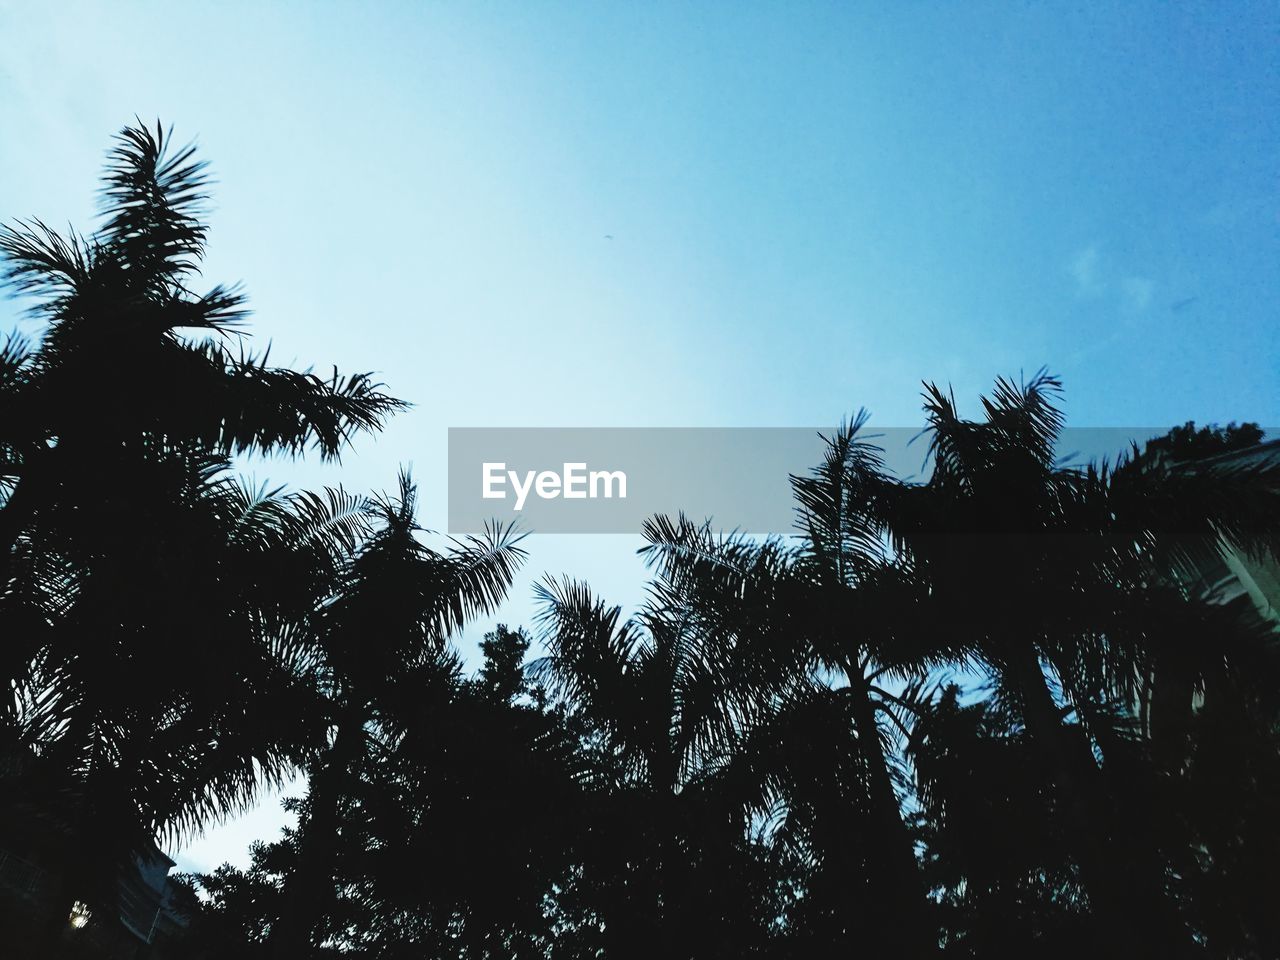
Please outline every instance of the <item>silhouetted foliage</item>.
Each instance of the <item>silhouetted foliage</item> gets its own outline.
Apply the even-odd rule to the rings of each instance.
[[[494,700],[508,702],[527,692],[528,685],[523,672],[523,665],[531,643],[530,639],[523,629],[509,630],[505,624],[499,624],[495,631],[486,634],[480,645],[484,660],[478,679],[483,691]]]
[[[975,421],[962,418],[949,391],[925,385],[929,469],[919,481],[894,477],[858,415],[827,439],[824,461],[793,479],[797,535],[764,539],[722,533],[683,517],[653,517],[643,528],[650,591],[629,617],[571,576],[542,579],[533,633],[500,625],[479,643],[483,663],[469,676],[457,641],[468,625],[495,613],[526,556],[512,529],[444,543],[419,527],[414,483],[404,474],[393,494],[295,493],[236,481],[229,457],[250,452],[333,457],[402,407],[366,375],[315,377],[242,350],[244,302],[234,287],[192,291],[206,242],[203,164],[142,125],[124,130],[110,155],[98,232],[61,236],[36,220],[0,230],[7,277],[44,323],[38,338],[9,337],[0,353],[0,664],[9,693],[0,709],[0,915],[13,956],[118,956],[149,935],[155,958],[582,958],[1045,957],[1280,957],[1276,864],[1280,857],[1280,671],[1274,613],[1242,586],[1250,571],[1273,570],[1280,527],[1280,468],[1256,425],[1183,426],[1109,461],[1063,464],[1057,379],[999,380]],[[124,894],[157,843],[198,833],[299,771],[306,780],[282,837],[253,845],[248,866],[172,880],[151,934],[126,931]],[[93,911],[82,931],[67,922],[77,900]]]
[[[239,810],[307,757],[323,734],[323,700],[293,642],[364,532],[366,506],[340,489],[307,495],[246,487],[232,477],[227,456],[244,451],[298,453],[309,446],[334,459],[357,432],[374,430],[401,405],[365,375],[324,378],[277,367],[226,345],[243,337],[244,301],[228,287],[192,293],[207,235],[200,218],[206,180],[189,147],[174,151],[165,132],[139,126],[123,131],[110,159],[103,197],[104,224],[93,236],[59,235],[37,220],[0,228],[0,247],[8,283],[33,299],[33,314],[44,326],[34,342],[11,336],[0,363],[0,618],[4,640],[0,671],[10,695],[0,716],[5,833],[0,848],[40,863],[40,898],[51,938],[62,941],[72,900],[87,901],[99,923],[114,914],[118,877],[154,839],[186,835]]]
[[[1263,430],[1255,423],[1230,423],[1225,427],[1206,425],[1197,430],[1194,422],[1189,421],[1182,425],[1171,429],[1166,435],[1151,439],[1145,446],[1145,451],[1148,455],[1162,453],[1180,462],[1201,460],[1217,455],[1246,449],[1260,443],[1263,437]]]

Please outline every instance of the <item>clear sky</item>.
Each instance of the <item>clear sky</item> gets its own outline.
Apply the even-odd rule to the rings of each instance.
[[[377,371],[396,394],[417,404],[377,441],[361,443],[338,471],[276,463],[254,465],[256,476],[385,489],[401,463],[415,464],[428,526],[443,526],[445,433],[448,426],[801,425],[830,423],[864,405],[883,427],[918,424],[920,380],[949,381],[968,409],[995,377],[1048,366],[1063,377],[1073,426],[1142,426],[1249,419],[1280,425],[1280,136],[1280,5],[1273,3],[872,4],[585,3],[74,3],[0,0],[0,220],[29,215],[87,226],[108,138],[136,114],[174,124],[178,139],[196,138],[217,175],[208,280],[244,282],[256,312],[253,331],[279,361]],[[531,571],[575,572],[624,603],[640,595],[630,537],[534,537]],[[220,830],[184,853],[184,867],[242,858],[247,837],[279,816],[268,808],[257,821]],[[528,619],[527,577],[504,619]],[[0,303],[0,330],[16,322],[14,306]]]

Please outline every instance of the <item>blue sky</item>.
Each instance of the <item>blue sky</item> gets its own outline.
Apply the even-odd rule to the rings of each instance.
[[[253,331],[278,360],[379,372],[395,393],[417,404],[377,441],[361,443],[339,473],[349,487],[388,488],[400,463],[413,463],[423,490],[425,524],[443,525],[445,432],[449,426],[798,425],[830,423],[864,405],[882,427],[918,424],[920,380],[949,381],[969,410],[995,377],[1048,366],[1063,377],[1073,426],[1139,426],[1247,419],[1280,425],[1280,181],[1277,177],[1280,6],[1269,4],[668,4],[0,3],[0,215],[87,224],[108,138],[135,114],[174,123],[178,139],[197,138],[217,177],[208,280],[243,280],[256,313]],[[576,572],[625,603],[640,595],[630,537],[535,537],[531,569]],[[245,838],[278,815],[268,808],[257,822],[219,831],[184,854],[189,867],[242,858]],[[335,470],[267,462],[255,474],[307,484],[336,481]],[[528,618],[527,577],[505,619]],[[0,303],[0,325],[15,323],[15,307]]]

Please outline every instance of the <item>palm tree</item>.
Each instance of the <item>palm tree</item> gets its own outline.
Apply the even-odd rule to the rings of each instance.
[[[873,876],[909,930],[932,930],[893,775],[900,754],[890,740],[931,708],[917,696],[928,673],[941,667],[986,671],[1056,783],[1053,814],[1070,824],[1071,854],[1104,942],[1137,953],[1156,945],[1172,956],[1191,950],[1192,937],[1166,894],[1187,859],[1173,856],[1169,836],[1156,840],[1156,826],[1177,819],[1166,803],[1158,818],[1149,799],[1158,793],[1129,734],[1141,683],[1159,663],[1164,683],[1190,692],[1223,684],[1255,700],[1259,685],[1240,682],[1267,665],[1267,630],[1237,610],[1208,605],[1186,588],[1203,564],[1226,548],[1255,551],[1275,542],[1278,522],[1276,472],[1264,467],[1228,474],[1162,470],[1135,453],[1116,463],[1065,469],[1055,459],[1063,419],[1052,401],[1059,383],[1042,374],[1022,387],[1000,380],[980,422],[961,420],[950,397],[930,385],[925,392],[931,473],[925,483],[904,483],[886,474],[877,450],[858,435],[862,417],[830,439],[827,460],[812,476],[793,480],[801,511],[802,546],[793,556],[734,537],[718,542],[690,524],[651,523],[649,552],[696,612],[699,630],[749,646],[766,670],[817,671],[822,684],[852,704],[846,734],[861,746],[864,804],[878,840]],[[916,952],[931,949],[931,934],[916,942]],[[805,809],[795,792],[786,805]]]
[[[335,490],[320,496],[245,488],[214,463],[194,472],[169,503],[157,497],[131,518],[132,534],[101,562],[42,542],[40,526],[33,526],[17,579],[24,602],[44,618],[37,646],[0,718],[0,730],[8,757],[3,796],[8,847],[22,843],[60,884],[52,899],[49,927],[60,936],[73,900],[88,901],[103,916],[113,915],[115,873],[158,837],[181,841],[212,821],[243,809],[262,787],[280,783],[322,737],[320,702],[290,631],[313,608],[317,592],[332,579],[341,548],[360,534],[361,501]]]
[[[884,521],[876,510],[895,487],[874,444],[860,435],[866,417],[860,415],[828,439],[825,460],[810,476],[793,478],[802,534],[796,546],[735,536],[715,538],[706,527],[658,518],[646,526],[649,560],[672,581],[699,634],[734,652],[736,669],[756,696],[765,691],[756,731],[745,739],[738,763],[756,768],[751,778],[765,786],[791,837],[803,838],[811,892],[801,904],[812,916],[804,924],[824,927],[822,950],[841,940],[928,956],[938,944],[896,782],[903,781],[898,748],[928,671],[959,655],[942,631],[928,629],[914,613],[920,592],[911,568],[888,553]],[[814,757],[817,743],[827,750]]]
[[[582,729],[588,778],[583,847],[576,876],[560,900],[577,904],[578,917],[566,955],[731,957],[771,955],[778,900],[762,846],[751,838],[761,790],[727,770],[741,735],[753,726],[772,682],[748,660],[739,661],[712,636],[699,632],[673,581],[659,575],[642,610],[624,621],[620,608],[607,606],[581,582],[548,578],[536,588],[543,607],[537,616],[548,655],[530,668]]]
[[[314,714],[315,695],[297,675],[294,637],[335,575],[334,555],[359,536],[361,506],[342,492],[315,497],[241,488],[227,477],[229,455],[250,452],[297,454],[310,447],[334,459],[357,432],[372,431],[401,406],[366,375],[325,378],[277,367],[228,343],[242,336],[244,298],[232,288],[192,292],[208,232],[200,219],[207,180],[190,147],[173,151],[163,130],[126,128],[112,152],[103,190],[104,225],[91,237],[58,234],[37,220],[0,228],[6,280],[21,294],[35,298],[34,315],[45,323],[36,346],[13,334],[0,352],[0,608],[6,641],[0,672],[14,697],[4,705],[7,745],[23,757],[35,750],[43,782],[57,783],[69,847],[62,864],[94,862],[82,883],[93,886],[157,830],[188,832],[242,805],[317,738],[301,721]],[[60,870],[69,885],[56,899],[55,924],[64,927],[74,871]]]
[[[1176,661],[1199,672],[1188,676],[1188,690],[1215,679],[1243,681],[1242,671],[1261,662],[1267,632],[1234,611],[1215,608],[1189,589],[1204,561],[1227,548],[1254,550],[1277,536],[1277,472],[1263,467],[1220,477],[1171,471],[1133,454],[1117,461],[1074,468],[1059,465],[1056,452],[1063,421],[1054,399],[1061,385],[1042,373],[1023,386],[1001,379],[979,422],[960,419],[952,398],[931,385],[926,392],[932,474],[927,483],[900,487],[880,505],[895,549],[928,585],[927,607],[993,680],[1000,701],[1013,709],[1035,749],[1047,759],[1059,814],[1069,826],[1074,858],[1100,932],[1114,949],[1132,954],[1157,950],[1167,957],[1194,953],[1193,936],[1168,896],[1178,872],[1142,820],[1152,809],[1132,803],[1136,781],[1124,774],[1140,761],[1128,735],[1142,677],[1174,666],[1173,651],[1200,649],[1201,655]]]
[[[380,730],[342,784],[332,879],[314,936],[336,955],[388,958],[432,956],[459,958],[574,956],[575,916],[560,894],[571,885],[575,859],[581,855],[583,797],[578,782],[578,743],[564,718],[521,673],[529,641],[523,631],[500,627],[482,643],[486,661],[475,679],[463,679],[455,651],[446,649],[403,674],[380,705]],[[221,936],[229,941],[209,953],[266,956],[267,933],[279,923],[283,886],[297,870],[300,847],[307,842],[309,799],[296,802],[301,825],[275,844],[254,846],[249,870],[226,867],[197,880],[209,897],[195,919],[195,935],[202,945]]]
[[[504,596],[525,553],[513,528],[492,528],[484,536],[452,541],[444,553],[424,545],[416,518],[416,490],[406,473],[401,475],[398,496],[377,499],[375,531],[348,556],[330,594],[318,604],[303,640],[312,659],[312,679],[325,698],[326,739],[307,764],[309,780],[304,819],[298,834],[297,866],[286,882],[279,921],[271,928],[270,943],[274,955],[284,958],[305,957],[317,944],[326,905],[332,897],[345,798],[372,755],[390,750],[399,735],[400,704],[419,695],[415,682],[428,675],[448,677],[446,642],[474,617],[493,611]]]
[[[368,374],[322,376],[268,365],[267,351],[257,356],[230,345],[243,339],[244,297],[236,289],[218,285],[201,294],[190,289],[204,254],[208,230],[201,220],[209,180],[191,145],[177,150],[159,124],[153,132],[140,123],[122,131],[110,156],[102,193],[104,224],[94,235],[59,234],[37,219],[0,228],[0,249],[6,281],[20,294],[36,298],[33,313],[45,326],[37,347],[11,334],[0,356],[0,585],[8,585],[9,570],[27,527],[42,513],[73,510],[101,499],[103,475],[127,475],[142,451],[162,448],[204,457],[248,452],[297,454],[313,446],[322,458],[337,458],[356,432],[375,430],[404,403],[385,395]]]
[[[1015,711],[994,695],[978,699],[955,684],[947,684],[917,716],[907,751],[917,786],[913,794],[927,880],[938,901],[945,956],[955,957],[1028,956],[1065,959],[1091,953],[1110,954],[1110,942],[1099,937],[1074,865],[1070,831],[1065,829],[1046,759],[1022,728]]]

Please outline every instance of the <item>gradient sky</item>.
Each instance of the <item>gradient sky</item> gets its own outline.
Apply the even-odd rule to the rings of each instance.
[[[918,424],[920,380],[950,382],[967,411],[996,376],[1048,367],[1063,376],[1072,426],[1146,426],[1249,419],[1280,425],[1280,165],[1280,4],[937,4],[183,3],[0,2],[0,220],[31,215],[87,227],[108,138],[136,114],[174,124],[178,140],[197,139],[217,178],[207,279],[244,282],[255,310],[254,333],[278,361],[374,371],[414,407],[375,442],[361,442],[339,471],[274,462],[252,466],[257,477],[386,489],[401,463],[415,464],[426,526],[443,526],[445,433],[448,426],[799,425],[831,423],[862,406],[884,427]],[[546,569],[586,576],[607,596],[632,604],[642,583],[631,537],[540,537],[505,620],[528,620],[528,579]],[[182,853],[183,867],[210,868],[280,821],[273,803],[252,819],[217,830]],[[0,331],[18,321],[15,304],[0,303]]]

